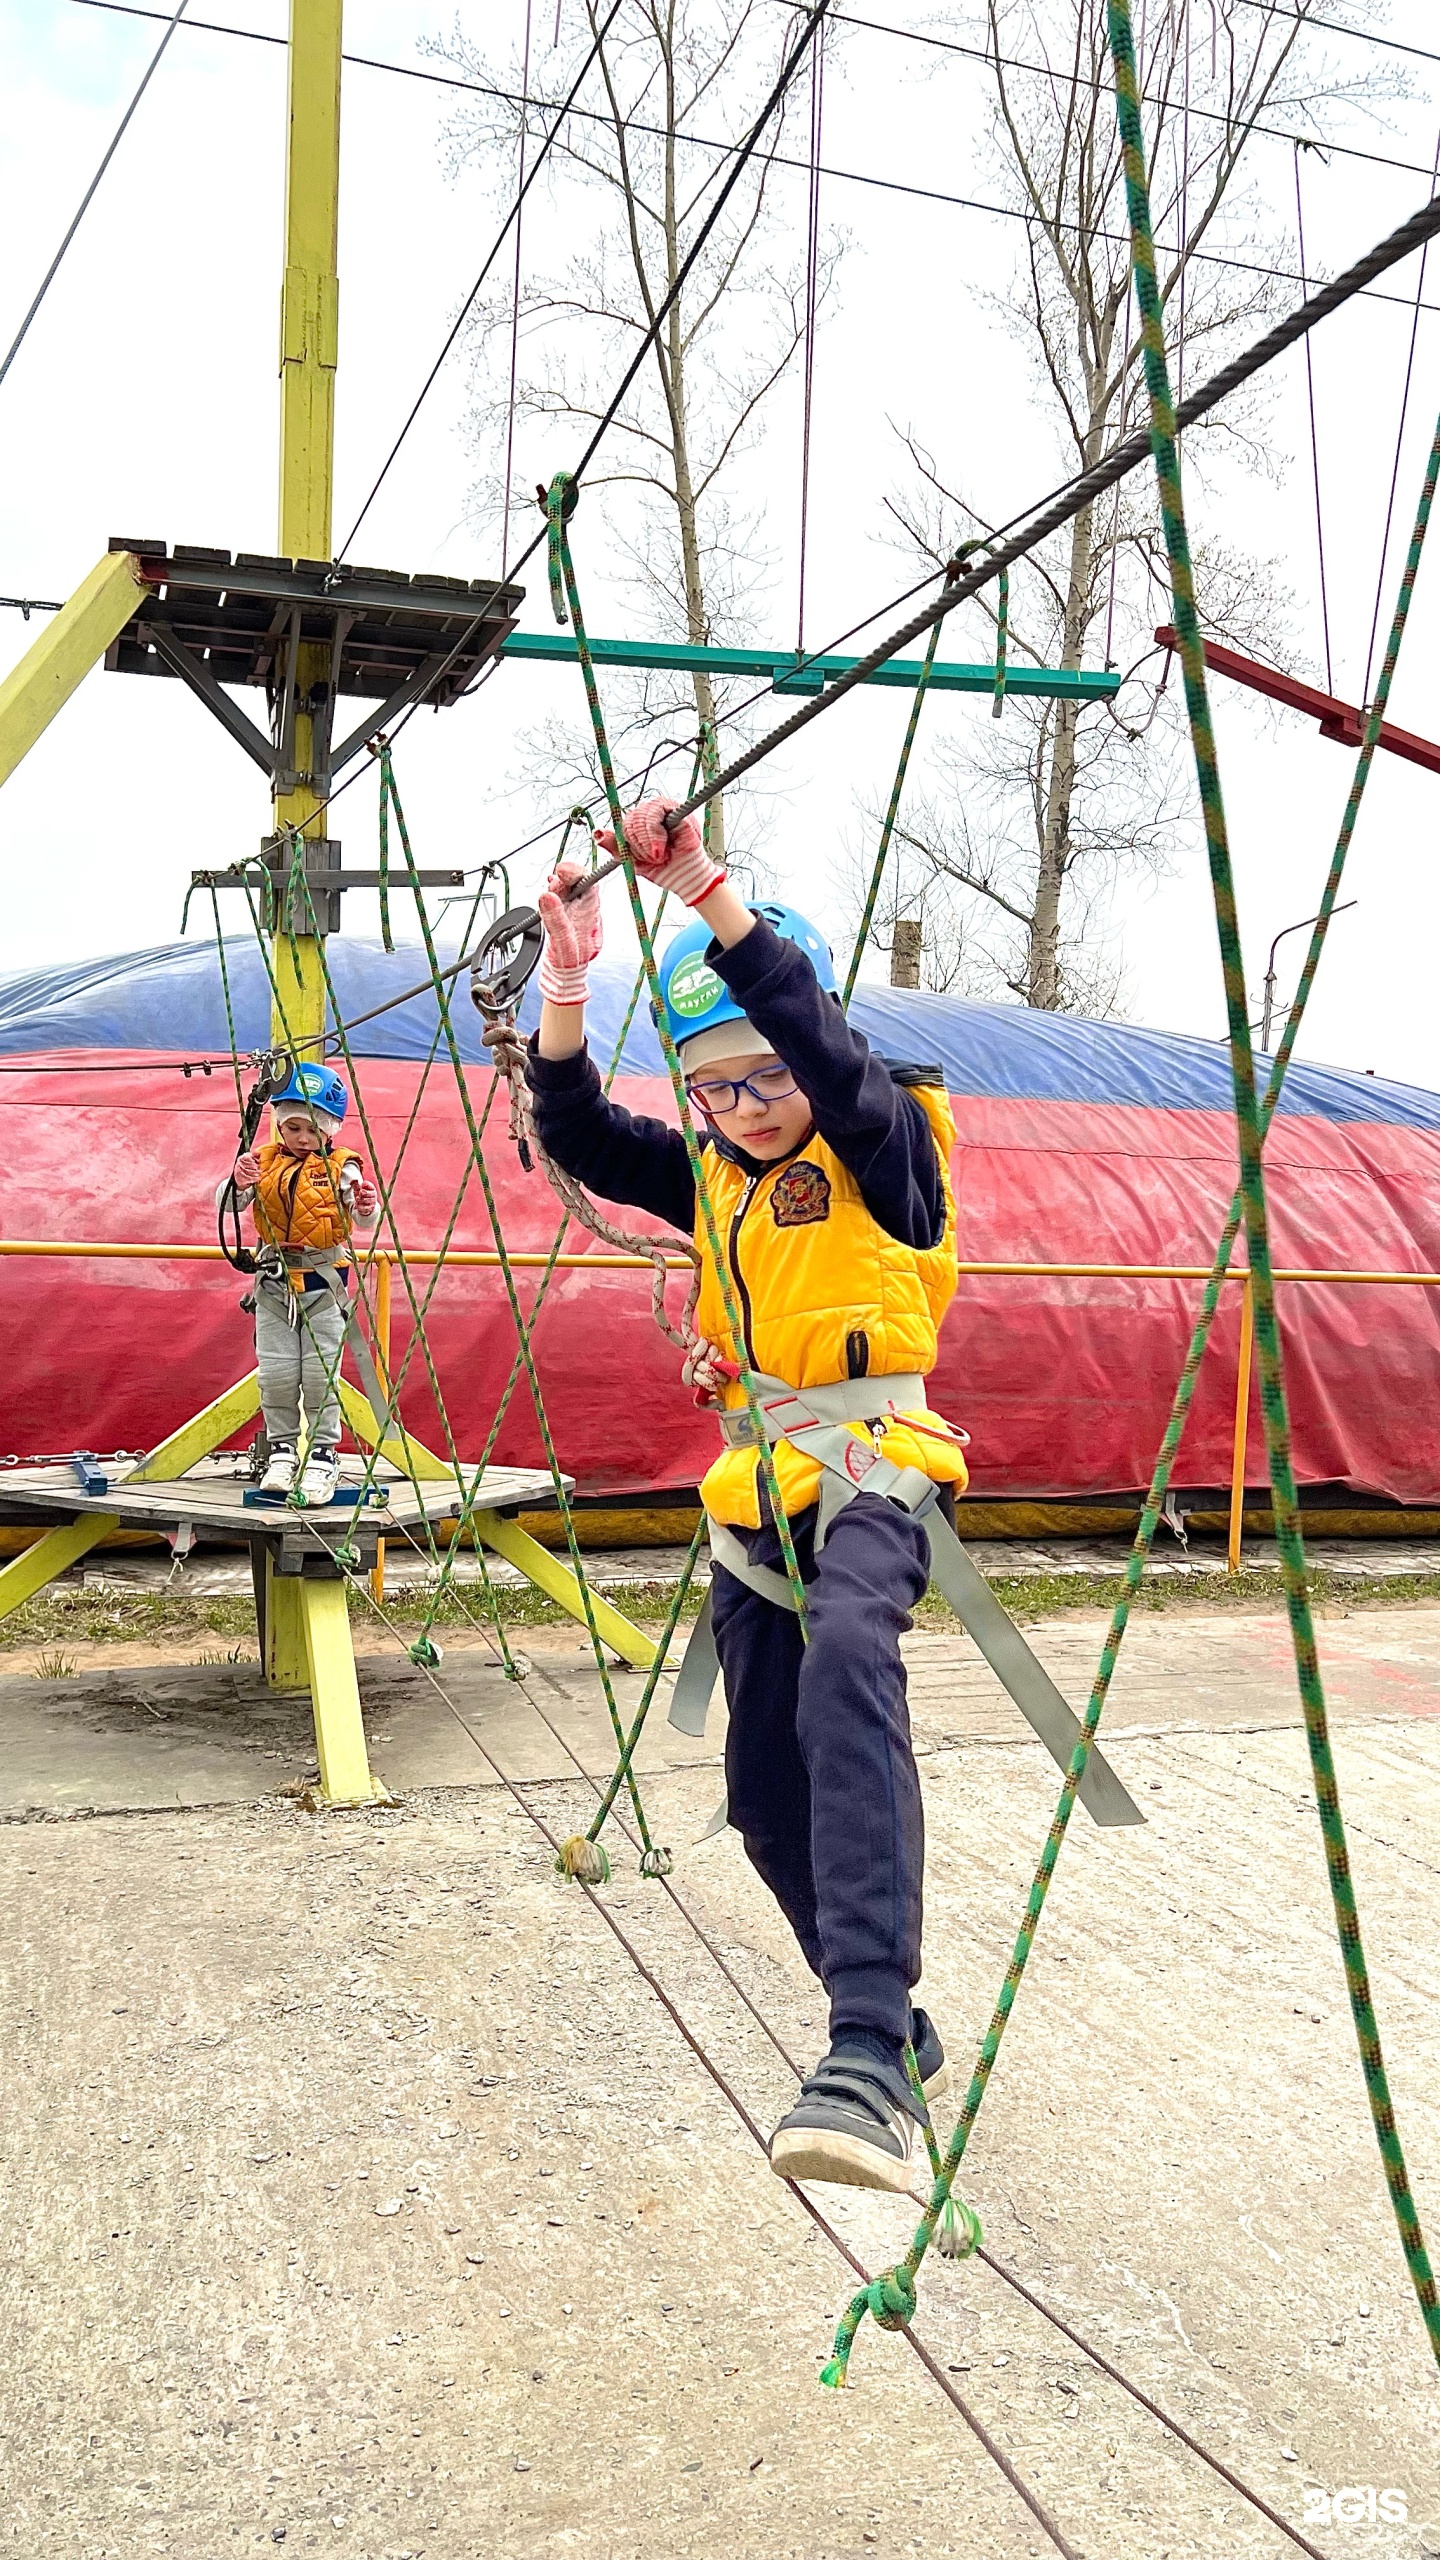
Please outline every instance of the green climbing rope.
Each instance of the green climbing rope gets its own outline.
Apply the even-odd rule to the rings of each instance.
[[[842,999],[843,1009],[848,1012],[871,927],[898,814],[910,758],[942,628],[938,621],[933,627],[917,683],[867,894],[847,973]]]
[[[1183,499],[1153,239],[1129,0],[1107,0],[1151,432],[1188,715],[1202,807],[1226,997],[1243,1213],[1253,1290],[1256,1342],[1275,1527],[1335,1919],[1372,2117],[1401,2241],[1436,2360],[1440,2365],[1440,2304],[1395,2122],[1363,1949],[1309,1602],[1271,1265],[1258,1103],[1233,876],[1210,710]]]
[[[722,1246],[700,1148],[694,1134],[679,1060],[665,1020],[651,931],[645,917],[634,869],[626,856],[624,875],[655,1014],[661,1047],[672,1087],[707,1244],[717,1279],[765,1483],[802,1634],[808,1634],[808,1614],[804,1585],[764,1423],[733,1282]],[[625,848],[624,819],[576,583],[566,528],[579,494],[569,474],[558,473],[552,481],[546,497],[552,599],[568,604],[616,846]]]
[[[1243,1193],[1237,1189],[1207,1282],[1087,1707],[1077,1746],[1035,1874],[1012,1955],[932,2200],[908,2264],[917,2270],[966,2148],[1033,1945],[1035,1933],[1110,1689],[1133,1604],[1157,1529],[1243,1214]],[[1271,1125],[1315,978],[1377,749],[1406,626],[1440,472],[1440,422],[1437,418],[1376,693],[1366,715],[1360,751],[1297,989],[1272,1066],[1259,1116],[1261,1142]],[[857,2295],[842,2320],[825,2381],[839,2385],[867,2300]]]

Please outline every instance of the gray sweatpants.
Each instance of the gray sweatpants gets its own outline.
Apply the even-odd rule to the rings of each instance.
[[[327,1394],[327,1374],[339,1378],[339,1350],[347,1318],[327,1287],[295,1298],[297,1321],[293,1328],[288,1319],[289,1286],[262,1279],[256,1282],[255,1340],[263,1417],[268,1440],[297,1443],[301,1434],[301,1394],[313,1444],[336,1445],[340,1439],[341,1419],[338,1397],[332,1386]]]

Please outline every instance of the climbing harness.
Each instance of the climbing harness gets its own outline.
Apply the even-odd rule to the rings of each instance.
[[[924,1523],[930,1547],[931,1578],[1061,1770],[1070,1767],[1082,1730],[1072,1711],[963,1547],[942,1506],[942,1489],[916,1467],[897,1468],[877,1441],[870,1449],[849,1425],[908,1419],[907,1408],[924,1404],[924,1379],[897,1375],[795,1389],[760,1372],[756,1378],[767,1433],[819,1461],[823,1471],[814,1544],[817,1555],[837,1514],[862,1491],[893,1502]],[[671,1725],[690,1736],[702,1735],[719,1666],[708,1595],[690,1638],[668,1714]],[[773,1605],[793,1610],[795,1601],[785,1576],[751,1562],[738,1534],[713,1518],[707,1522],[712,1555],[726,1571]],[[1138,1825],[1144,1818],[1101,1754],[1090,1752],[1080,1788],[1081,1801],[1098,1825]],[[749,1414],[739,1411],[719,1416],[722,1435],[730,1446],[751,1446]]]

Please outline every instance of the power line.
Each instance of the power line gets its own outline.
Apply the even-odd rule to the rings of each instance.
[[[1032,219],[1019,208],[822,162],[818,174],[829,179],[1021,223]],[[486,83],[366,56],[347,54],[342,58],[352,65],[540,112],[553,113],[557,101],[528,97]],[[1294,270],[1198,249],[1188,262],[1305,288],[1306,279]],[[1082,241],[1100,240],[1128,251],[1129,233],[1069,223],[1059,226]],[[758,154],[768,166],[808,176],[810,161],[777,152]],[[73,0],[73,4],[136,15],[158,15],[137,6],[135,0]],[[286,40],[208,22],[188,21],[197,28],[281,46]],[[718,138],[679,130],[675,137],[692,148],[728,152],[733,146]],[[1354,154],[1406,174],[1429,175],[1421,165],[1377,155]],[[663,137],[667,129],[633,117],[627,127],[635,133]],[[1370,293],[1365,297],[1411,309],[1409,296]],[[603,124],[610,120],[596,111],[576,108],[572,112],[582,120]],[[1293,144],[1296,137],[1267,129],[1267,137]],[[1328,152],[1348,152],[1347,146],[1323,142],[1316,146]],[[1424,309],[1433,314],[1440,306],[1424,304]]]
[[[1266,14],[1287,18],[1306,27],[1346,37],[1432,63],[1440,62],[1440,53],[1363,29],[1313,17],[1308,11],[1298,11],[1274,5],[1274,0],[1239,0],[1239,5],[1263,9]]]
[[[955,55],[982,65],[1037,76],[1058,89],[1085,89],[1096,95],[1113,95],[1111,84],[1099,77],[1064,71],[1046,62],[1030,62],[951,39],[843,12],[834,14],[834,23]],[[1252,123],[1246,128],[1248,135],[1289,145],[1298,143],[1331,156],[1342,156],[1420,176],[1428,175],[1428,167],[1319,137],[1293,135],[1279,128]],[[1239,119],[1192,104],[1189,109],[1191,117],[1231,129]],[[1152,91],[1139,92],[1141,105],[1169,106],[1169,97]],[[1289,17],[1293,14],[1284,10],[1269,11],[1269,0],[1262,0],[1268,13]],[[1306,15],[1302,22],[1307,28],[1321,24]]]
[[[1075,516],[1149,457],[1152,442],[1148,426],[1120,440],[1101,461],[1057,490],[1037,508],[1012,519],[988,540],[985,560],[946,585],[943,595],[865,656],[686,801],[675,814],[677,819],[703,806],[907,646]],[[1436,196],[1338,279],[1328,284],[1178,406],[1175,413],[1176,432],[1193,423],[1362,290],[1368,282],[1418,250],[1440,230],[1440,196]]]
[[[1275,5],[1273,0],[1239,0],[1239,5],[1262,9],[1266,15],[1285,18],[1308,29],[1345,36],[1429,63],[1440,63],[1440,52]],[[468,88],[514,103],[510,93],[448,75],[348,52],[341,58],[350,63],[440,85]],[[975,60],[994,61],[994,56],[949,40],[832,10],[831,21],[961,53],[972,53]],[[187,28],[220,34],[262,45],[285,48],[287,38],[222,22],[186,18]],[[165,12],[139,5],[139,0],[74,0],[74,4],[163,23]],[[1091,84],[1045,66],[1045,76],[1062,86]],[[1417,164],[1402,163],[1351,151],[1349,156],[1376,157],[1382,165],[1419,169]],[[1003,67],[1040,69],[1036,67],[1003,58]],[[1345,151],[1347,146],[1325,143],[1326,150]],[[1275,138],[1288,141],[1296,138],[1276,132]]]
[[[80,203],[0,367],[0,382],[2,384],[28,333],[93,198],[188,5],[188,0],[180,0]]]
[[[614,0],[608,15],[597,33],[566,98],[542,144],[531,169],[524,175],[514,200],[461,309],[447,335],[345,541],[335,556],[344,560],[443,365],[453,347],[512,225],[517,225],[525,199],[549,156],[550,150],[598,54],[622,3]]]

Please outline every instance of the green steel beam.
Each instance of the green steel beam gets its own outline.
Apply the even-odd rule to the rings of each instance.
[[[819,694],[827,683],[858,664],[856,658],[827,655],[798,662],[796,652],[592,638],[589,649],[597,664],[690,672],[700,669],[716,676],[766,677],[780,694]],[[1006,694],[1086,701],[1110,698],[1117,692],[1122,678],[1117,672],[1036,669],[1012,664],[1006,670]],[[501,653],[505,658],[574,663],[578,654],[574,637],[567,633],[529,633],[515,631],[505,639]],[[936,662],[930,674],[931,688],[988,695],[995,691],[994,665]],[[921,661],[893,659],[880,667],[867,682],[913,689],[921,675]]]

